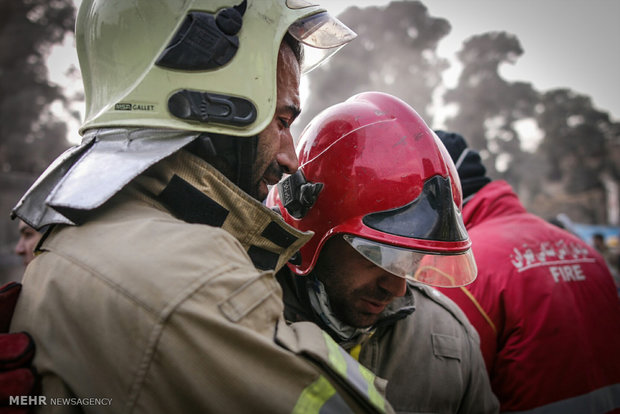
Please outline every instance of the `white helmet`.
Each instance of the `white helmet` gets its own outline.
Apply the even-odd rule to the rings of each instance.
[[[255,136],[269,124],[275,111],[277,58],[281,42],[287,32],[305,45],[333,52],[356,36],[350,29],[328,14],[323,7],[299,0],[84,0],[79,10],[76,25],[76,39],[86,98],[86,117],[80,131],[102,127],[161,127],[238,136]]]
[[[80,130],[85,135],[82,144],[69,150],[55,161],[19,201],[12,213],[36,229],[52,223],[75,224],[60,212],[66,209],[89,211],[101,205],[133,179],[152,165],[183,147],[205,132],[232,137],[254,137],[270,123],[275,112],[277,92],[277,62],[280,45],[287,33],[305,47],[318,49],[323,53],[306,53],[307,60],[304,69],[308,71],[357,35],[319,6],[303,0],[83,0],[76,20],[76,39],[86,98],[86,118]]]

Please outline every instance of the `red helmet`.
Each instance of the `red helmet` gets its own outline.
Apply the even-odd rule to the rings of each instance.
[[[266,205],[278,208],[287,223],[300,230],[314,232],[312,239],[300,249],[301,258],[288,265],[295,274],[304,275],[312,270],[322,247],[330,237],[340,234],[360,253],[377,265],[396,275],[436,286],[461,286],[474,280],[477,271],[460,211],[462,196],[457,172],[445,147],[415,111],[403,101],[385,93],[366,92],[326,109],[311,121],[302,133],[298,147],[300,169],[272,189]]]

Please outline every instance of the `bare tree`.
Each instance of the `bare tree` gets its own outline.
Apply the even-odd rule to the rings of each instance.
[[[564,209],[571,209],[571,217],[584,222],[603,223],[616,221],[619,217],[609,217],[608,204],[618,205],[617,190],[620,183],[619,167],[620,163],[620,123],[610,121],[609,113],[594,109],[590,98],[567,89],[556,89],[547,92],[543,95],[537,118],[539,127],[544,131],[545,137],[541,145],[540,150],[549,166],[548,181],[560,186],[562,193],[561,197],[555,197],[563,200]],[[610,197],[617,198],[610,201]]]
[[[519,40],[513,35],[503,32],[491,32],[471,37],[466,40],[458,56],[464,66],[457,87],[446,92],[444,99],[446,104],[455,104],[458,108],[457,114],[446,122],[447,128],[459,132],[466,136],[472,147],[481,151],[490,175],[497,178],[505,178],[514,185],[518,185],[520,173],[519,167],[527,156],[521,148],[521,138],[515,127],[515,121],[533,117],[538,99],[538,94],[530,83],[518,82],[508,82],[498,74],[500,64],[514,62],[523,52]]]
[[[428,110],[432,103],[432,95],[436,87],[441,84],[441,72],[448,67],[447,61],[438,56],[436,50],[438,42],[450,32],[450,26],[447,20],[430,16],[426,7],[419,1],[401,1],[390,3],[387,7],[349,8],[338,17],[360,35],[325,64],[309,74],[310,96],[298,124],[303,126],[319,112],[328,106],[340,102],[358,92],[373,90],[390,93],[404,100],[415,108],[418,113],[431,125],[432,117]]]
[[[1,0],[0,5],[0,189],[0,276],[0,283],[20,279],[23,272],[21,262],[12,252],[18,237],[16,223],[9,220],[9,212],[26,189],[51,161],[69,145],[66,139],[67,128],[64,121],[53,116],[50,107],[54,102],[67,103],[61,88],[50,83],[45,63],[51,46],[62,41],[66,33],[74,28],[75,12],[72,0]]]
[[[75,10],[71,0],[3,0],[0,5],[0,172],[16,171],[30,173],[40,173],[52,159],[68,146],[66,139],[66,127],[64,122],[55,118],[50,112],[50,105],[55,101],[65,102],[65,98],[60,87],[53,85],[48,81],[45,63],[50,48],[53,44],[61,42],[67,32],[73,29],[75,17]]]

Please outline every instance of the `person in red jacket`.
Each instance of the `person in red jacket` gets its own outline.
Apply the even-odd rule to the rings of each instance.
[[[526,211],[513,190],[504,180],[491,181],[486,175],[479,154],[468,148],[465,139],[458,134],[436,131],[457,166],[464,197],[463,219],[470,237],[479,272],[476,280],[465,288],[441,290],[462,308],[480,335],[482,351],[494,392],[500,401],[502,412],[539,413],[549,414],[620,413],[620,305],[611,275],[601,255],[579,238]]]

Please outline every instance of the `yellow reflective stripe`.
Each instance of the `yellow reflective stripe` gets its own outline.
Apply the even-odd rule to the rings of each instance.
[[[375,379],[375,375],[369,370],[361,364],[359,366],[359,370],[363,378],[365,378],[369,385],[368,388],[368,396],[372,404],[379,408],[383,412],[385,412],[385,400],[376,388],[374,384]]]
[[[344,377],[347,378],[347,365],[346,361],[344,357],[341,353],[341,348],[337,344],[327,333],[323,332],[323,336],[328,349],[328,354],[329,360],[333,368]]]
[[[350,355],[357,361],[359,361],[359,357],[361,350],[361,344],[357,344],[349,351]]]
[[[374,382],[376,377],[372,372],[355,360],[342,349],[327,333],[322,332],[328,349],[329,360],[333,368],[345,378],[368,398],[371,403],[381,411],[385,413],[385,401],[383,397],[376,388]],[[350,364],[346,363],[348,358]]]
[[[318,379],[303,390],[291,414],[318,414],[323,405],[337,392],[328,380],[324,376],[320,376]]]

